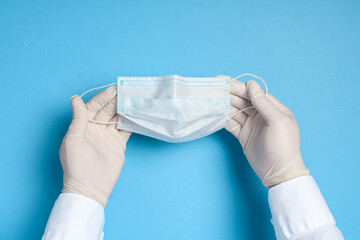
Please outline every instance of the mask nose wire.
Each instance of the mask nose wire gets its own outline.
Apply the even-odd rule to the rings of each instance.
[[[118,84],[116,83],[112,83],[110,84],[94,88],[91,89],[86,91],[82,94],[80,95],[80,99],[81,98],[86,94],[90,92],[95,90],[104,88],[114,85]],[[89,119],[89,123],[90,122],[101,124],[107,125],[108,124],[117,124],[117,122],[107,122],[92,120]]]
[[[269,94],[268,93],[268,88],[266,82],[261,78],[255,75],[247,73],[240,75],[234,78],[231,78],[231,80],[236,80],[240,78],[245,76],[249,76],[253,77],[262,81],[265,87],[265,95]],[[231,115],[230,114],[230,118],[232,118],[237,115],[247,110],[255,108],[256,107],[253,106],[249,107],[242,109],[235,113]],[[228,130],[230,132],[237,129],[241,127],[239,124],[238,126],[237,126],[233,128]],[[253,100],[261,95],[256,95],[252,100]]]

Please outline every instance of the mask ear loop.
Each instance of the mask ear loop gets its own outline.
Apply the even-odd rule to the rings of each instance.
[[[82,94],[80,95],[80,99],[81,98],[86,94],[90,92],[95,90],[104,88],[114,85],[118,84],[116,83],[113,83],[106,85],[90,89],[91,90],[88,90]],[[89,119],[89,122],[101,124],[107,125],[108,124],[117,124],[117,122],[104,122],[100,121],[92,120]]]
[[[243,74],[231,79],[232,80],[236,80],[240,78],[245,76],[249,76],[253,77],[262,81],[265,87],[265,95],[269,94],[268,93],[268,88],[266,82],[261,78],[255,75],[247,73],[246,73],[244,74]],[[230,118],[232,118],[237,115],[247,110],[255,108],[256,107],[253,106],[249,107],[242,109],[230,116]],[[239,125],[229,130],[227,130],[231,132],[241,127],[241,125]],[[260,96],[260,95],[256,96],[255,97],[254,99],[253,97],[253,101],[256,97]]]
[[[118,84],[116,83],[112,83],[110,84],[94,88],[91,89],[86,91],[82,94],[80,95],[80,99],[81,98],[86,94],[90,92],[95,90],[104,88],[114,85]]]

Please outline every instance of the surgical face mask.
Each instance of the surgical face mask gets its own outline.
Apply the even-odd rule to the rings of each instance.
[[[161,140],[174,143],[190,141],[206,136],[223,128],[231,123],[229,94],[230,86],[230,77],[225,76],[208,78],[196,78],[184,77],[176,75],[169,76],[149,77],[118,77],[117,86],[117,112],[119,116],[118,122],[116,122],[118,129],[126,130]],[[92,121],[101,124],[114,124],[114,122],[102,122]],[[94,88],[81,95],[81,97],[88,92],[100,88]],[[116,84],[116,83],[100,87],[101,88]],[[243,109],[235,114],[237,114],[247,109]]]
[[[221,129],[230,123],[230,106],[229,93],[230,81],[229,77],[201,78],[191,78],[174,75],[169,76],[153,77],[119,77],[117,85],[118,94],[117,103],[117,110],[119,117],[117,128],[137,133],[169,142],[184,142],[189,141],[203,137]]]

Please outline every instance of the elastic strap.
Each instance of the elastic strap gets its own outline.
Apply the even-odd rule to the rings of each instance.
[[[101,124],[107,125],[110,124],[116,124],[119,122],[106,122],[93,120],[89,120],[89,122]]]
[[[80,99],[81,98],[86,94],[90,92],[95,90],[104,88],[114,85],[118,84],[116,83],[113,83],[106,85],[90,89],[91,90],[88,90],[82,94],[80,95]],[[108,124],[117,124],[117,122],[105,122],[93,120],[89,120],[89,122],[101,124],[107,125]]]
[[[82,94],[80,95],[80,99],[81,98],[86,94],[90,92],[95,90],[100,89],[114,85],[118,84],[116,83],[112,83],[110,84],[98,87],[88,90]]]
[[[242,77],[247,76],[251,76],[258,79],[262,81],[265,87],[265,95],[269,94],[268,93],[268,88],[266,82],[261,78],[255,75],[247,73],[240,75],[234,78],[232,78],[232,80],[236,80]],[[232,118],[237,115],[247,110],[255,108],[256,107],[253,106],[249,107],[242,109],[230,116],[230,118]],[[227,131],[231,131],[230,132],[237,129],[241,127],[241,125],[240,125],[229,130]],[[256,96],[255,97],[254,99],[253,97],[253,101],[256,97],[260,96],[260,95]]]
[[[251,76],[256,78],[262,81],[265,87],[265,96],[268,92],[268,88],[266,82],[261,78],[255,75],[247,73],[240,75],[234,78],[231,79],[236,80],[244,76]]]

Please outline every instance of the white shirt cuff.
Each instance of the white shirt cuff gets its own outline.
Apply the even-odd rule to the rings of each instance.
[[[42,240],[71,240],[75,239],[80,240],[98,240],[103,238],[103,228],[105,219],[104,214],[104,208],[97,202],[87,197],[81,195],[70,193],[62,193],[56,201],[52,210]]]
[[[269,203],[272,215],[272,219],[271,221],[274,226],[277,238],[278,240],[289,239],[295,239],[317,229],[323,228],[327,225],[331,225],[335,228],[335,221],[314,179],[310,176],[303,176],[285,182],[273,187],[269,191]]]

